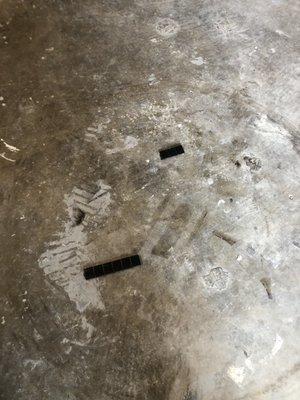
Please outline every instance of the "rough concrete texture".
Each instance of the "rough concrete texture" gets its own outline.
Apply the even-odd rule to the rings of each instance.
[[[158,1],[136,0],[38,0],[32,1],[0,0],[0,114],[1,294],[0,335],[1,341],[0,398],[6,400],[294,400],[300,397],[299,374],[299,274],[297,270],[300,242],[296,229],[299,222],[299,162],[296,131],[300,120],[297,92],[297,52],[299,3],[295,0],[170,0]],[[83,268],[95,262],[101,263],[137,252],[142,256],[144,266],[88,282],[83,279]],[[161,162],[158,150],[177,143],[183,144],[185,154]]]

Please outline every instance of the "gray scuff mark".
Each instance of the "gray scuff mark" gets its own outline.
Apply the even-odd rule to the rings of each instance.
[[[244,158],[243,158],[246,164],[250,169],[251,170],[258,171],[261,167],[262,165],[260,159],[257,158],[252,156],[244,156]]]
[[[162,36],[166,38],[169,38],[174,36],[179,32],[180,28],[180,26],[178,22],[170,18],[160,18],[157,22],[155,28],[157,33]]]
[[[271,279],[269,278],[262,278],[260,281],[264,287],[267,293],[269,299],[273,299],[273,297],[271,287]]]
[[[214,231],[214,235],[219,238],[228,243],[229,245],[233,246],[236,242],[237,241],[228,235],[224,233],[218,231]]]
[[[218,291],[222,291],[226,289],[228,287],[229,279],[229,273],[222,268],[220,267],[216,267],[212,269],[211,270],[208,275],[203,276],[203,280],[207,288],[213,289]]]
[[[169,250],[172,250],[173,253],[181,253],[189,241],[190,241],[197,230],[199,230],[207,213],[205,213],[199,216],[198,210],[190,207],[188,203],[184,203],[184,199],[179,200],[168,199],[160,213],[155,224],[149,233],[147,239],[141,249],[141,253],[142,257],[157,256],[163,256],[167,259],[170,255]]]

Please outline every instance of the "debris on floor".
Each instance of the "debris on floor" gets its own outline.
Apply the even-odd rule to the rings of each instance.
[[[180,143],[179,145],[173,146],[166,149],[160,150],[160,156],[162,160],[167,158],[179,155],[184,153],[185,152],[182,145]]]
[[[141,265],[141,260],[139,255],[134,255],[128,257],[105,263],[90,267],[84,269],[84,276],[86,280],[88,280],[102,276],[118,272],[135,267]]]

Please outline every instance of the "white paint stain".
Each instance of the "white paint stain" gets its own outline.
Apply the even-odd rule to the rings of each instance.
[[[245,377],[245,368],[243,367],[230,366],[227,371],[227,374],[232,381],[240,387],[241,387]]]
[[[231,211],[231,209],[229,208],[224,208],[224,204],[226,204],[225,200],[224,199],[220,199],[217,204],[217,208],[218,207],[222,206],[220,207],[223,208],[223,212],[226,214],[230,213]]]
[[[252,362],[250,358],[248,358],[245,360],[245,364],[250,371],[253,372],[255,371],[253,370],[255,370]]]
[[[271,352],[272,356],[275,356],[280,349],[281,349],[283,342],[283,340],[279,334],[276,334],[275,344],[274,345]]]
[[[282,36],[289,38],[290,38],[290,36],[281,30],[278,29],[274,31],[279,35]]]
[[[205,64],[205,60],[200,56],[198,57],[197,57],[192,60],[191,59],[191,63],[195,65],[200,66],[204,64]]]
[[[10,145],[1,138],[0,140],[3,142],[6,147],[7,148],[11,151],[13,152],[17,152],[21,150],[16,147],[11,145]]]
[[[10,158],[5,156],[5,153],[0,153],[0,157],[1,157],[6,160],[11,162],[15,162],[17,160],[10,159]]]

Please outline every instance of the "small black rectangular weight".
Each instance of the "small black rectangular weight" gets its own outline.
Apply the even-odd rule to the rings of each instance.
[[[135,255],[128,257],[117,260],[110,262],[90,267],[84,268],[84,276],[86,280],[88,280],[102,276],[117,272],[138,266],[142,264],[139,255]]]
[[[160,153],[160,157],[162,160],[167,158],[179,155],[184,153],[184,150],[182,145],[180,143],[179,145],[173,146],[167,149],[160,150],[159,153]]]

